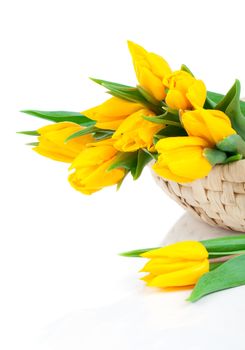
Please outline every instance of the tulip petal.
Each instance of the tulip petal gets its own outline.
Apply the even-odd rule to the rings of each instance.
[[[199,278],[203,275],[209,271],[209,262],[206,258],[205,260],[197,262],[196,264],[188,268],[177,271],[172,272],[165,274],[160,275],[152,279],[148,284],[149,286],[160,287],[173,287],[186,286],[196,284]]]
[[[186,96],[189,101],[194,108],[203,107],[204,104],[206,99],[207,93],[206,87],[202,80],[195,80],[194,82],[188,89]]]
[[[142,254],[141,256],[143,257],[150,258],[173,258],[193,260],[199,260],[204,259],[208,257],[208,253],[204,245],[199,242],[195,241],[182,241],[184,242],[179,242],[160,248],[151,250]]]

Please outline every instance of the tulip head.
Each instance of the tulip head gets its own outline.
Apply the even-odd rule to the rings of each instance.
[[[130,53],[131,54],[137,78],[140,86],[153,96],[156,100],[160,101],[164,99],[166,95],[165,87],[162,81],[165,76],[170,74],[171,70],[167,62],[160,56],[156,54],[147,51],[142,47],[128,40],[128,45]]]
[[[113,97],[98,106],[96,106],[81,113],[91,119],[96,121],[96,127],[103,129],[116,130],[122,122],[126,117],[142,108],[142,105],[132,102],[117,97]]]
[[[167,95],[165,100],[167,105],[173,109],[178,110],[186,110],[195,108],[199,107],[203,107],[206,99],[206,88],[204,84],[201,80],[196,79],[188,73],[184,71],[177,71],[164,78],[163,83],[168,89]]]
[[[211,147],[212,147],[225,138],[231,135],[236,134],[236,131],[232,128],[230,119],[222,111],[216,110],[207,110],[199,108],[198,110],[184,112],[181,116],[181,120],[185,129],[190,136],[195,136],[200,137],[207,141]]]
[[[110,186],[117,184],[124,178],[125,174],[125,169],[120,168],[111,170],[109,172],[108,168],[112,165],[115,160],[116,156],[118,152],[113,146],[112,140],[105,140],[88,145],[75,159],[72,164],[70,169],[76,169],[69,177],[69,181],[72,186],[77,190],[85,194],[91,194],[95,192],[100,190],[105,187]]]
[[[67,142],[66,141],[67,138],[74,133],[82,129],[80,125],[70,122],[59,122],[61,123],[52,124],[41,128],[37,130],[40,136],[38,138],[39,143],[37,147],[32,148],[38,153],[54,160],[71,163],[76,156],[85,148],[87,143],[90,143],[94,141],[92,135],[86,135],[79,137],[73,139]]]
[[[154,116],[154,113],[149,110],[145,109],[141,109],[131,115],[123,121],[112,137],[115,140],[114,147],[123,152],[133,152],[141,148],[147,148],[149,151],[153,145],[153,137],[159,130],[163,128],[163,125],[156,124],[144,119],[143,116]]]
[[[169,287],[178,287],[191,286],[197,283],[198,280],[201,276],[209,271],[209,266],[208,253],[205,247],[200,242],[191,241],[179,242],[162,248],[151,250],[141,255],[143,257],[151,259],[148,262],[140,272],[146,272],[149,274],[142,278],[142,279],[147,282],[147,285],[151,286],[164,288]]]
[[[161,139],[156,145],[156,150],[158,151],[159,155],[158,159],[153,166],[153,168],[156,173],[164,178],[181,183],[191,182],[208,174],[212,168],[212,166],[204,156],[203,152],[206,147],[209,147],[209,144],[206,140],[199,137],[185,136],[183,137],[170,137],[165,139]]]

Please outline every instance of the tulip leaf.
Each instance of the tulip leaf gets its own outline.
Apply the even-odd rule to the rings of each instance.
[[[167,126],[159,131],[159,132],[154,135],[154,139],[153,140],[155,145],[160,139],[162,139],[163,138],[177,136],[187,136],[186,130],[177,126],[171,125],[169,125]]]
[[[26,145],[31,146],[38,146],[39,144],[39,142],[29,142],[31,143],[26,143]]]
[[[87,126],[95,124],[95,121],[94,121],[90,119],[78,112],[58,111],[49,111],[29,110],[23,110],[21,112],[37,117],[51,121],[56,122],[73,122],[78,124],[81,125]]]
[[[16,133],[21,134],[32,136],[39,136],[40,135],[37,130],[32,130],[34,131],[20,131]]]
[[[210,108],[214,108],[224,97],[224,95],[219,93],[208,91],[207,92],[207,98],[210,102],[211,101],[213,107]],[[240,104],[241,110],[243,115],[245,115],[245,101],[240,100]],[[205,105],[204,107],[207,108],[209,107]]]
[[[221,265],[215,269],[203,275],[198,281],[190,296],[187,300],[193,302],[194,302],[207,295],[215,292],[230,288],[232,288],[243,285],[245,284],[245,254],[237,256],[229,260]]]
[[[130,171],[135,171],[137,164],[137,152],[128,152],[122,153],[120,152],[116,157],[115,162],[109,166],[108,171],[119,168],[124,168]]]
[[[97,141],[106,139],[111,137],[114,132],[115,131],[109,130],[97,129],[93,134],[94,137]]]
[[[159,105],[159,101],[157,100],[144,89],[140,86],[138,84],[137,88],[144,98],[149,102],[154,105]]]
[[[194,75],[188,67],[184,64],[181,65],[181,70],[186,72],[189,73],[193,78],[194,76]]]
[[[243,159],[243,155],[238,153],[239,154],[233,155],[231,156],[226,159],[223,164],[227,164],[231,162],[237,161]]]
[[[245,117],[242,113],[241,107],[240,104],[240,83],[237,79],[232,87],[224,97],[217,105],[215,108],[216,109],[223,111],[230,119],[233,127],[242,138],[245,139]]]
[[[157,113],[157,114],[162,112],[160,103],[159,102],[157,107],[156,103],[156,101],[152,96],[151,98],[151,102],[149,102],[150,98],[150,95],[148,95],[148,99],[145,98],[146,95],[141,93],[141,92],[137,87],[133,87],[126,85],[99,79],[91,78],[90,79],[109,90],[107,92],[113,96],[127,100],[132,102],[139,103],[143,105],[153,111]]]
[[[210,164],[213,166],[217,164],[222,164],[227,158],[226,153],[222,151],[215,149],[205,148],[203,152],[203,154]]]
[[[153,250],[158,248],[147,248],[145,249],[141,249],[133,250],[125,252],[119,254],[120,256],[129,257],[141,257],[141,253],[142,254],[148,251]]]
[[[234,134],[225,138],[219,142],[218,142],[216,146],[221,150],[227,152],[243,154],[241,155],[245,156],[245,142],[240,135],[236,134]]]
[[[166,113],[155,117],[149,116],[143,116],[143,120],[144,119],[153,123],[160,124],[168,125],[172,125],[178,127],[182,129],[183,128],[179,120],[178,121],[176,115],[174,115],[170,113]]]
[[[238,234],[240,235],[236,235],[221,237],[205,240],[200,241],[200,244],[201,243],[205,246],[209,253],[218,252],[225,252],[238,251],[245,250],[245,234]]]
[[[97,130],[101,130],[93,126],[88,126],[90,127],[87,127],[76,132],[70,135],[65,141],[66,142],[67,142],[75,138],[83,136],[88,134],[92,134],[96,132]]]
[[[140,149],[138,152],[137,163],[135,171],[132,172],[133,178],[135,180],[139,178],[143,170],[147,163],[148,164],[152,159],[152,158],[151,154],[147,151],[143,150],[145,149]]]

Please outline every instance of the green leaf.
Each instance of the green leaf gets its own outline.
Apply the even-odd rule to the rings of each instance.
[[[134,181],[135,180],[139,178],[143,170],[146,165],[147,164],[152,160],[152,156],[147,152],[142,149],[141,149],[138,151],[137,164],[135,171],[131,172],[133,176]]]
[[[231,162],[237,161],[243,159],[243,158],[242,154],[237,154],[232,156],[231,156],[226,159],[224,163],[225,164],[227,164]]]
[[[183,136],[187,136],[186,130],[177,126],[169,125],[167,126],[159,131],[159,132],[154,135],[154,139],[153,140],[155,145],[160,139],[168,137]]]
[[[58,111],[49,111],[29,110],[23,110],[21,112],[37,117],[47,120],[55,122],[64,122],[64,121],[77,123],[77,124],[86,126],[93,125],[97,122],[90,119],[78,112]]]
[[[137,88],[138,90],[145,99],[152,104],[160,107],[159,101],[157,100],[144,89],[140,86],[137,86]]]
[[[142,116],[143,118],[144,119],[153,123],[167,125],[171,125],[176,126],[180,128],[183,128],[180,122],[175,122],[177,121],[170,120],[160,117],[154,117],[146,116]]]
[[[135,171],[137,164],[137,152],[127,152],[123,153],[120,153],[117,155],[114,163],[109,166],[108,171],[119,168],[124,168],[130,171],[134,169]]]
[[[29,142],[31,143],[26,143],[26,145],[31,146],[38,146],[39,144],[39,142]]]
[[[221,150],[227,152],[234,153],[238,153],[243,155],[244,158],[245,156],[245,142],[240,135],[236,134],[234,134],[225,138],[219,142],[217,143],[216,147]]]
[[[16,133],[21,134],[32,136],[39,136],[40,134],[35,130],[33,131],[20,131]]]
[[[208,91],[207,92],[207,97],[211,102],[212,100],[212,105],[215,106],[211,108],[214,108],[224,97],[224,95],[219,93]],[[240,99],[240,104],[241,110],[243,115],[245,115],[245,101],[241,101]],[[206,106],[203,107],[207,108]]]
[[[233,127],[242,138],[245,139],[245,118],[243,114],[242,113],[240,103],[240,83],[237,79],[232,87],[224,97],[217,105],[217,106],[214,108],[222,111],[227,115],[228,115],[231,121]]]
[[[194,76],[194,75],[188,67],[184,64],[181,65],[181,70],[186,72],[189,73],[193,78]]]
[[[205,148],[203,152],[203,154],[208,161],[212,166],[223,163],[227,158],[226,153],[222,151],[215,149]]]
[[[145,249],[141,249],[135,250],[124,252],[119,254],[120,256],[129,257],[141,257],[141,253],[142,254],[148,251],[155,249],[158,249],[156,248],[147,248]]]
[[[210,252],[227,252],[245,250],[245,234],[240,234],[238,235],[228,236],[211,239],[205,240],[200,241],[206,248],[210,254]]]
[[[72,134],[64,141],[67,142],[75,138],[89,134],[93,134],[94,133],[98,130],[99,130],[99,129],[93,126],[88,126],[90,127],[87,127]]]
[[[229,260],[218,267],[212,271],[205,274],[199,279],[188,300],[189,301],[194,302],[207,295],[215,292],[230,288],[232,288],[243,285],[245,284],[245,255],[240,255]]]
[[[94,137],[97,141],[106,139],[111,137],[114,132],[115,131],[109,130],[98,129],[98,130],[93,133],[93,134]]]
[[[157,106],[156,104],[156,100],[154,98],[154,103],[152,103],[147,100],[139,90],[138,88],[125,85],[104,80],[92,78],[90,78],[90,79],[104,87],[110,91],[107,92],[113,96],[127,100],[132,102],[139,103],[143,105],[158,114],[162,112],[161,106],[159,102]],[[153,102],[153,96],[152,98],[152,102]],[[149,100],[149,95],[148,98]]]

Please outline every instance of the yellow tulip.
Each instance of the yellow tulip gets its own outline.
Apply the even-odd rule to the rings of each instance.
[[[121,123],[126,118],[131,114],[142,108],[142,105],[122,99],[117,97],[113,97],[97,106],[87,110],[81,113],[91,119],[97,121],[96,127],[103,129],[116,130]]]
[[[39,143],[38,146],[34,147],[33,150],[42,155],[55,160],[71,163],[76,156],[85,148],[86,144],[95,141],[91,135],[85,135],[71,140],[65,143],[67,137],[78,131],[82,129],[80,125],[70,122],[59,122],[61,123],[52,124],[41,128],[37,130],[40,136],[38,138]]]
[[[149,274],[142,278],[148,284],[146,285],[163,288],[170,287],[178,287],[191,286],[197,283],[198,280],[201,276],[209,271],[209,266],[208,253],[205,247],[200,242],[191,241],[179,242],[162,248],[151,250],[141,255],[143,257],[151,259],[140,272],[146,272]]]
[[[153,168],[156,173],[164,178],[181,183],[189,182],[205,176],[209,173],[212,168],[212,166],[204,156],[203,154],[204,148],[209,147],[209,144],[206,140],[199,137],[189,136],[183,137],[170,137],[165,139],[161,139],[156,145],[156,149],[160,155],[159,156],[157,161],[153,166]]]
[[[166,77],[163,81],[163,83],[168,89],[167,95],[165,100],[167,105],[173,109],[178,110],[180,109],[185,110],[191,109],[199,107],[203,107],[206,99],[206,88],[204,84],[201,80],[197,80],[188,73],[184,71],[176,71]]]
[[[153,137],[159,130],[163,128],[163,125],[156,124],[144,119],[143,120],[143,116],[154,116],[154,113],[149,110],[145,109],[141,109],[131,115],[123,121],[112,137],[115,140],[114,147],[123,152],[132,152],[137,150],[141,148],[147,148],[149,151],[152,147],[153,143]]]
[[[118,184],[122,180],[125,175],[125,169],[120,168],[107,171],[111,164],[112,165],[115,160],[116,156],[118,152],[113,146],[113,140],[105,140],[88,145],[75,159],[72,164],[70,169],[76,169],[69,177],[69,181],[72,186],[77,190],[85,194],[91,194],[107,186]]]
[[[128,45],[132,58],[137,78],[140,86],[153,96],[157,100],[162,100],[166,97],[165,87],[162,81],[165,76],[171,73],[171,70],[167,62],[160,56],[156,54],[147,51],[142,47],[128,40]]]
[[[236,131],[232,128],[230,119],[222,111],[216,110],[206,110],[201,108],[194,111],[188,111],[182,114],[181,119],[185,129],[190,136],[195,136],[200,137],[207,141],[212,148],[215,145],[220,141],[226,137],[236,133]]]

